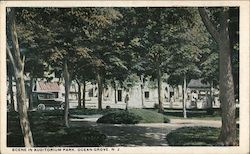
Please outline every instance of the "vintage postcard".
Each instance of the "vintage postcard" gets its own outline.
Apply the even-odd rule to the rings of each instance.
[[[167,1],[1,1],[0,65],[1,131],[1,154],[56,153],[186,153],[218,153],[223,154],[234,153],[245,154],[249,153],[249,21],[249,1]]]

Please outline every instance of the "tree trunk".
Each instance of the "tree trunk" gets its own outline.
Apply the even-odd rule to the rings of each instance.
[[[210,100],[211,98],[210,102],[211,104],[210,105],[213,110],[214,101],[213,90],[214,92],[213,87],[213,81],[211,81],[210,86]]]
[[[158,97],[159,107],[158,112],[161,113],[164,111],[163,106],[162,90],[162,84],[161,75],[161,71],[159,67],[158,68],[157,78],[158,84]]]
[[[98,109],[101,110],[102,110],[102,88],[103,90],[102,85],[102,79],[100,75],[100,73],[101,72],[97,71],[97,75],[98,89]]]
[[[144,108],[144,82],[143,75],[141,75],[141,98],[142,108]]]
[[[78,107],[77,108],[81,109],[81,83],[77,80],[76,80],[78,87]]]
[[[117,87],[115,81],[114,82],[114,94],[115,104],[117,104]]]
[[[24,57],[22,61],[21,58],[19,47],[18,38],[16,30],[15,15],[14,8],[11,8],[9,17],[10,21],[9,23],[11,35],[11,38],[13,50],[11,52],[9,46],[7,46],[7,51],[12,63],[13,68],[15,75],[16,80],[17,98],[17,102],[19,105],[18,112],[19,110],[20,127],[21,125],[22,132],[24,139],[24,143],[25,147],[32,147],[34,146],[32,134],[28,117],[27,109],[27,105],[25,101],[25,92],[24,75],[23,73],[24,69]]]
[[[186,118],[187,118],[186,107],[186,100],[187,92],[186,94],[187,89],[186,80],[186,75],[184,75],[183,86],[183,117]]]
[[[32,98],[33,86],[33,77],[30,77],[30,82],[29,95],[29,109],[32,110],[33,108],[33,102]]]
[[[10,97],[10,111],[14,111],[15,110],[14,101],[13,85],[13,79],[12,72],[10,72],[9,75],[9,83]]]
[[[83,97],[82,104],[83,109],[87,108],[86,107],[85,102],[86,102],[85,97],[86,85],[86,81],[84,79],[83,84],[83,95],[82,93]]]
[[[219,137],[219,141],[223,142],[226,145],[236,145],[236,122],[235,113],[236,109],[234,91],[234,87],[232,71],[231,62],[231,52],[229,40],[225,38],[224,40],[225,41],[220,43],[219,47],[220,53],[220,77],[219,75],[220,81],[219,85],[220,87],[220,98],[222,113],[222,125],[221,132]]]
[[[67,61],[65,59],[64,64],[64,72],[65,88],[65,100],[64,111],[64,115],[65,125],[68,129],[70,127],[69,124],[69,101],[70,85],[70,74],[69,74]]]
[[[199,12],[204,24],[209,32],[217,43],[219,47],[219,70],[220,70],[219,74],[219,78],[220,84],[219,82],[220,90],[220,99],[222,115],[222,125],[219,140],[221,142],[225,145],[235,145],[237,144],[236,139],[236,124],[235,113],[236,109],[234,91],[234,87],[232,70],[231,57],[231,51],[229,31],[229,8],[225,7],[226,8],[221,8],[223,9],[220,14],[220,31],[217,31],[215,26],[213,25],[208,16],[204,8],[199,8]]]

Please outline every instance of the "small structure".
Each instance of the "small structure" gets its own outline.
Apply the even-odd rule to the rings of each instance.
[[[214,97],[213,92],[214,94],[213,88],[209,85],[211,84],[202,83],[201,79],[197,79],[197,80],[192,79],[189,83],[187,87],[187,91],[188,95],[187,105],[189,108],[193,108],[202,109],[211,108],[213,107]]]

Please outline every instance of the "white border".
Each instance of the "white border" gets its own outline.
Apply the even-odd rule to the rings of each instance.
[[[119,147],[121,151],[115,152],[110,151],[106,152],[78,152],[81,153],[150,153],[175,153],[196,154],[204,153],[208,154],[221,153],[225,153],[240,154],[249,153],[249,84],[249,26],[249,22],[250,16],[249,7],[250,1],[73,1],[27,1],[23,2],[19,1],[2,1],[1,3],[0,16],[1,22],[0,29],[1,27],[0,40],[1,44],[0,53],[0,86],[0,100],[1,104],[0,108],[1,120],[0,118],[1,130],[1,141],[0,139],[1,151],[3,153],[20,153],[27,154],[35,152],[12,152],[11,149],[13,148],[6,148],[6,94],[6,65],[5,67],[6,61],[6,48],[5,44],[6,40],[5,35],[5,11],[6,7],[52,7],[98,7],[143,7],[147,6],[156,7],[180,7],[185,6],[189,7],[204,6],[240,6],[240,81],[240,125],[240,146],[236,147],[189,147],[185,146],[181,147],[134,147],[129,148],[125,147]],[[49,152],[52,153],[73,153],[71,152]],[[43,152],[37,152],[40,153],[45,153]]]

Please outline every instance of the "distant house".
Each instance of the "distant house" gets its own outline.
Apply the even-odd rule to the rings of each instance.
[[[103,104],[103,108],[109,106],[112,108],[125,108],[125,98],[128,93],[128,97],[129,95],[128,106],[130,108],[139,108],[146,107],[150,108],[155,106],[155,104],[158,104],[158,92],[157,87],[155,83],[149,83],[152,81],[146,81],[143,90],[139,82],[134,85],[133,87],[128,90],[122,88],[118,86],[116,90],[112,87],[108,86],[103,89]],[[212,94],[217,97],[210,98],[211,89],[209,84],[204,84],[199,80],[191,80],[187,86],[187,101],[186,108],[204,108],[211,107],[211,102],[213,102],[213,107],[217,105],[217,108],[219,105],[218,95],[219,91],[214,88]],[[48,95],[53,94],[56,100],[64,102],[65,92],[64,85],[62,81],[54,77],[52,81],[46,81],[42,79],[37,79],[32,89],[32,93],[48,93]],[[171,86],[165,82],[162,83],[163,99],[163,106],[166,108],[182,108],[182,103],[183,91],[181,85],[174,87]],[[85,94],[86,106],[88,108],[97,108],[98,96],[98,85],[88,82],[86,86],[85,92],[81,92]],[[70,101],[70,108],[74,108],[77,107],[78,95],[78,88],[77,83],[73,81],[70,88],[69,103]],[[28,103],[28,93],[27,95],[27,105]],[[28,81],[28,79],[25,80]],[[29,88],[29,86],[26,87]]]
[[[59,82],[55,81],[51,81],[49,82],[41,80],[42,81],[36,81],[36,83],[33,89],[34,89],[33,92],[48,92],[53,93],[56,99],[59,99],[64,101],[65,93],[65,89],[63,84]],[[75,84],[71,84],[70,91],[69,99],[72,101],[76,101],[78,97],[78,93],[77,88]]]

